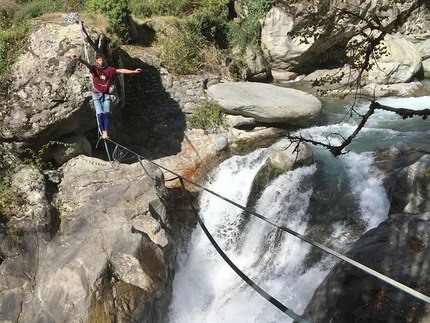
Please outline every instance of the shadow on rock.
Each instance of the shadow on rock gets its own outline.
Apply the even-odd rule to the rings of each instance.
[[[165,89],[157,68],[144,62],[140,59],[131,57],[124,52],[120,52],[120,58],[126,68],[133,69],[138,67],[142,69],[141,73],[124,76],[125,102],[123,108],[114,110],[111,117],[110,138],[115,142],[130,149],[146,158],[155,159],[176,154],[181,151],[181,145],[186,127],[185,116],[178,102],[172,99],[170,95]],[[94,156],[104,159],[108,158],[102,144],[95,152]],[[87,135],[91,142],[97,142],[97,133]]]

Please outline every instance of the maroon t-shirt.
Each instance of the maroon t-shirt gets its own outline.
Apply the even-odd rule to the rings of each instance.
[[[92,69],[91,67],[90,72],[92,74],[93,84],[94,87],[93,92],[97,92],[105,93],[109,92],[109,88],[116,74],[116,68],[114,67],[108,66],[101,68],[100,67],[96,65],[92,65]]]

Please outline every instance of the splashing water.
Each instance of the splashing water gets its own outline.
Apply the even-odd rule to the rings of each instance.
[[[379,111],[356,140],[356,152],[351,152],[334,159],[319,147],[313,147],[318,163],[310,167],[303,167],[281,175],[266,186],[255,206],[255,211],[301,234],[308,234],[311,224],[309,209],[313,195],[320,187],[310,184],[313,178],[324,174],[323,182],[329,180],[331,184],[321,187],[328,190],[326,199],[334,199],[336,204],[354,204],[351,208],[360,232],[352,232],[357,226],[350,219],[330,220],[331,209],[320,215],[322,220],[317,223],[329,228],[330,236],[310,236],[311,239],[333,247],[336,251],[341,252],[364,232],[375,227],[388,216],[389,202],[383,186],[384,175],[374,164],[374,159],[368,151],[378,145],[386,147],[401,140],[415,138],[420,135],[422,140],[428,140],[430,135],[427,124],[422,129],[422,122],[418,120],[418,128],[405,127],[394,117]],[[307,266],[306,261],[312,247],[296,238],[255,217],[244,215],[242,210],[204,192],[201,199],[200,213],[208,229],[224,251],[240,270],[268,293],[297,314],[302,313],[316,288],[328,273],[336,260],[326,254],[315,265]],[[255,323],[294,322],[288,317],[267,301],[238,277],[216,252],[198,225],[193,233],[188,247],[178,256],[178,268],[173,287],[173,296],[168,315],[167,323],[194,323],[244,322]],[[260,168],[265,162],[270,148],[258,150],[244,157],[236,156],[222,163],[216,171],[216,176],[208,185],[210,189],[242,205],[246,205],[254,178]],[[326,139],[326,133],[337,132],[347,135],[356,125],[351,122],[316,127],[302,131],[317,139]],[[427,99],[414,99],[410,106],[419,108]],[[395,106],[396,100],[387,99],[382,104]],[[390,127],[384,128],[388,117]],[[379,140],[368,139],[375,135]]]
[[[304,262],[311,246],[255,217],[247,219],[241,210],[224,201],[203,192],[201,203],[201,214],[209,230],[224,251],[236,265],[258,285],[289,308],[299,314],[304,310],[315,289],[326,275],[333,260],[325,260],[324,264],[310,268],[304,268]],[[179,267],[173,287],[174,293],[169,312],[169,322],[280,322],[292,322],[292,320],[258,294],[238,277],[216,252],[201,229],[197,227],[193,233],[188,252],[181,254],[178,261]],[[277,177],[263,192],[256,205],[257,212],[301,234],[305,233],[309,217],[307,210],[312,193],[312,186],[300,185],[315,174],[316,166],[300,168]],[[257,151],[247,156],[241,157],[236,156],[220,165],[216,173],[216,177],[210,184],[210,189],[242,205],[246,205],[254,177],[267,157],[268,149]],[[359,172],[351,175],[357,185],[357,192],[365,191],[364,187],[371,190],[374,183]],[[366,163],[367,167],[371,168],[371,162],[369,157],[357,155],[346,158],[347,163]],[[341,245],[345,245],[351,240],[347,239]]]

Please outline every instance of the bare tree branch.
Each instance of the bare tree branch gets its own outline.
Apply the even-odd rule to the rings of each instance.
[[[370,117],[374,114],[375,110],[383,110],[395,113],[404,119],[411,118],[415,116],[420,116],[425,120],[430,114],[430,109],[415,110],[403,108],[395,108],[377,103],[379,102],[372,101],[370,105],[366,114],[362,115],[362,119],[360,123],[354,131],[349,137],[345,139],[341,145],[337,146],[332,145],[318,141],[316,141],[311,138],[305,138],[302,136],[288,136],[289,139],[294,140],[298,140],[306,142],[318,146],[322,146],[331,152],[332,155],[336,157],[340,155],[346,153],[342,151],[353,141],[353,139],[357,136],[361,130],[365,125]]]

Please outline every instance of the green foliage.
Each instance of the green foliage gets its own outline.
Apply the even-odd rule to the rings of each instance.
[[[174,73],[181,74],[189,74],[196,73],[201,66],[202,59],[201,58],[201,54],[199,48],[203,45],[204,41],[201,35],[197,29],[197,26],[186,21],[179,21],[176,27],[177,31],[171,31],[166,35],[158,35],[155,45],[159,50],[161,59],[163,62],[164,66]]]
[[[85,10],[89,12],[95,12],[100,13],[104,15],[108,18],[109,22],[114,30],[118,33],[124,37],[126,37],[126,17],[131,14],[130,10],[128,6],[128,0],[89,0],[85,2]]]
[[[0,223],[6,223],[14,214],[14,209],[19,206],[23,203],[23,199],[11,186],[11,177],[8,175],[3,177],[0,181]]]
[[[64,0],[64,7],[63,11],[66,12],[80,12],[84,10],[85,0]]]
[[[51,141],[46,144],[42,146],[42,148],[36,151],[33,151],[35,150],[29,148],[25,149],[23,153],[24,157],[24,163],[25,163],[40,170],[42,170],[50,168],[51,166],[50,164],[45,162],[43,157],[48,149],[49,149],[53,146],[62,145],[66,147],[71,147],[75,144],[66,143],[58,141]]]
[[[13,161],[13,156],[0,146],[0,223],[4,223],[8,222],[9,218],[14,215],[13,210],[22,204],[23,198],[12,188],[11,183],[13,172],[15,168]]]
[[[271,8],[275,3],[275,0],[246,0],[242,2],[244,6],[248,16],[254,17],[256,19],[260,19],[264,17],[265,15]]]
[[[22,1],[16,2],[21,4],[16,12],[15,12],[13,20],[14,24],[19,24],[38,17],[46,13],[58,12],[63,10],[65,6],[65,0],[39,0],[37,1]]]
[[[174,16],[179,17],[188,6],[191,1],[187,0],[170,0],[166,1],[152,0],[143,1],[139,0],[130,0],[130,11],[132,11],[134,15],[141,17],[162,16]]]
[[[4,79],[7,73],[9,73],[10,68],[17,59],[19,53],[28,37],[28,31],[25,25],[18,27],[12,28],[4,31],[0,31],[0,84],[4,84]]]
[[[22,233],[16,225],[10,222],[8,222],[8,226],[7,224],[9,234],[12,244],[14,247],[18,247],[19,245],[20,238],[22,235]]]
[[[231,23],[229,27],[228,38],[229,42],[233,45],[238,46],[243,52],[248,45],[252,45],[256,46],[258,45],[260,33],[261,29],[259,21],[253,17],[246,17],[237,23]]]
[[[190,128],[197,128],[206,130],[211,131],[215,131],[221,127],[226,128],[226,125],[223,117],[222,110],[222,106],[215,101],[210,100],[202,103],[195,108],[195,112],[188,116],[187,120]]]
[[[261,31],[260,21],[276,2],[273,0],[246,0],[242,2],[245,13],[245,17],[238,21],[234,21],[229,24],[228,40],[231,44],[239,47],[243,51],[249,44],[258,48]]]
[[[210,0],[205,0],[209,3],[207,7],[202,7],[196,10],[193,15],[188,18],[188,23],[193,26],[192,30],[199,32],[200,36],[204,38],[204,40],[215,44],[220,47],[226,47],[228,28],[228,8],[226,3],[222,1],[217,2],[217,4],[213,4]]]
[[[260,20],[274,4],[274,0],[248,0],[243,2],[244,8],[247,14],[244,19],[229,21],[229,10],[228,6],[230,1],[203,0],[197,4],[194,3],[194,10],[192,15],[180,20],[178,30],[178,32],[171,37],[159,38],[157,43],[161,53],[162,60],[166,67],[173,72],[179,74],[183,74],[196,73],[199,69],[212,66],[204,53],[210,47],[218,49],[217,51],[211,50],[210,60],[219,59],[223,54],[223,50],[229,48],[238,47],[243,55],[246,47],[250,45],[259,48],[259,42],[261,30]],[[238,63],[236,67],[239,69],[241,58],[237,58]],[[234,74],[242,78],[242,73],[238,72]],[[193,6],[189,1],[188,6]]]
[[[164,66],[174,73],[179,74],[188,74],[195,73],[212,62],[221,53],[216,53],[215,48],[222,49],[227,47],[227,34],[228,26],[227,22],[228,12],[228,8],[225,1],[214,2],[210,0],[206,0],[201,3],[194,10],[193,15],[182,19],[177,19],[171,27],[166,29],[164,33],[160,32],[157,37],[155,45],[158,49]],[[208,7],[202,6],[208,2]]]
[[[131,12],[136,16],[141,17],[164,16],[172,16],[180,18],[189,17],[199,12],[204,11],[211,12],[216,16],[221,8],[221,10],[227,9],[227,6],[231,0],[200,0],[202,1],[194,0],[165,0],[167,1],[151,0],[144,1],[138,0],[129,0],[129,7]]]

